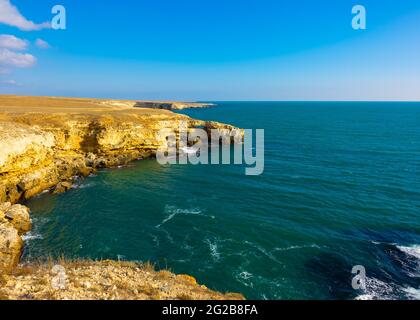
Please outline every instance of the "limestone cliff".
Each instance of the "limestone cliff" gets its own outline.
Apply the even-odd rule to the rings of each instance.
[[[134,107],[141,108],[163,109],[166,110],[181,110],[191,108],[205,108],[213,106],[215,104],[207,103],[202,103],[180,102],[167,102],[145,101],[140,101],[135,103]]]
[[[0,202],[9,201],[14,204],[20,200],[28,199],[41,192],[58,186],[61,190],[75,176],[87,176],[98,168],[122,165],[134,160],[153,156],[161,145],[166,144],[164,137],[160,136],[159,131],[164,128],[177,132],[182,128],[201,128],[234,131],[234,127],[213,122],[205,122],[193,119],[167,111],[163,111],[131,109],[130,111],[111,112],[104,114],[58,114],[32,113],[0,115]]]
[[[162,129],[170,129],[177,132],[181,129],[202,128],[236,132],[236,128],[215,122],[206,122],[194,119],[165,110],[134,108],[131,102],[126,101],[32,97],[0,96],[0,268],[7,269],[13,268],[18,264],[23,244],[21,235],[30,230],[29,209],[15,204],[22,200],[28,199],[44,191],[55,193],[63,192],[71,188],[74,178],[81,176],[86,177],[99,168],[123,165],[133,160],[154,156],[159,147],[168,141],[158,133]]]

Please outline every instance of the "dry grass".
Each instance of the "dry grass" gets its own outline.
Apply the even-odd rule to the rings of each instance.
[[[0,113],[44,113],[89,114],[117,113],[130,111],[130,113],[143,114],[168,114],[170,111],[155,109],[132,108],[139,101],[123,100],[98,99],[88,98],[73,98],[51,97],[23,96],[7,95],[0,95]]]

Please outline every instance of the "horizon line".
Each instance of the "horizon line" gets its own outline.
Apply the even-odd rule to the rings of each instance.
[[[335,103],[350,103],[354,102],[365,103],[372,103],[376,102],[381,103],[420,103],[420,100],[363,100],[359,99],[353,100],[329,100],[313,99],[315,100],[307,99],[300,100],[296,99],[276,100],[256,100],[258,99],[242,100],[243,99],[235,100],[231,99],[225,100],[217,100],[205,99],[193,100],[187,99],[183,100],[177,99],[146,99],[140,98],[136,99],[128,98],[121,98],[99,97],[68,95],[70,96],[52,95],[36,95],[16,94],[0,93],[0,96],[32,97],[59,98],[89,99],[121,100],[134,101],[144,101],[175,102],[195,102],[199,103],[214,102],[293,102],[297,103],[302,102],[312,102]]]

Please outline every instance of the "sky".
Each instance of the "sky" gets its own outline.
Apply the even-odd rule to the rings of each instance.
[[[414,0],[287,0],[119,0],[36,0],[0,0],[0,93],[11,94],[114,98],[127,99],[160,99],[194,101],[249,100],[303,101],[307,100],[420,101],[420,0]],[[66,30],[56,30],[51,27],[52,9],[56,5],[62,5],[66,10]],[[353,5],[363,5],[366,9],[366,30],[352,29]]]

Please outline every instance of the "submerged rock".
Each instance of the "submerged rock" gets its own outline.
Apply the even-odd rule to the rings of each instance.
[[[58,194],[63,193],[71,189],[73,185],[73,183],[68,181],[61,181],[54,189],[53,194]]]

